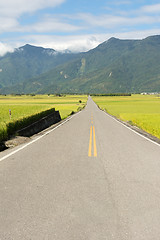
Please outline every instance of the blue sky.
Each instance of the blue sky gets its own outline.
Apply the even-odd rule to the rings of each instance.
[[[8,51],[13,51],[14,48],[25,45],[26,43],[38,46],[53,48],[56,50],[61,51],[68,49],[72,51],[86,51],[97,46],[97,45],[111,37],[116,37],[122,39],[141,39],[151,35],[155,35],[160,34],[160,4],[159,0],[88,0],[0,0],[0,55],[4,54]]]

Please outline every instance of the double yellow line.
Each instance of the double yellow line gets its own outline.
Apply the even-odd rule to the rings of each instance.
[[[97,157],[97,151],[96,142],[95,131],[95,127],[91,125],[90,130],[90,138],[89,143],[88,156],[91,157],[92,155],[92,139],[93,141],[93,156],[96,157]],[[92,123],[93,125],[93,121],[92,119]]]

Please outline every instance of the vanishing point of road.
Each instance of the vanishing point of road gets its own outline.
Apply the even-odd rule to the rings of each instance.
[[[160,240],[160,146],[141,136],[134,132],[99,109],[90,97],[85,109],[54,129],[52,128],[46,132],[33,137],[31,141],[19,146],[0,153],[0,240]]]

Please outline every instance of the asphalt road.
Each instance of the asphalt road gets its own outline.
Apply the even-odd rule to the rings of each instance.
[[[0,239],[5,240],[97,240],[160,240],[160,146],[150,141],[130,130],[112,118],[102,111],[89,99],[87,106],[83,111],[75,115],[68,121],[54,130],[52,130],[43,136],[39,135],[33,138],[34,141],[0,153]]]

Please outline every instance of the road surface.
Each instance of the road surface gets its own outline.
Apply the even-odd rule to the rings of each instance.
[[[160,146],[148,140],[132,131],[100,110],[98,108],[93,101],[89,98],[87,106],[83,111],[75,115],[68,121],[54,130],[52,130],[43,136],[41,135],[36,136],[32,142],[5,151],[0,153],[0,240],[50,240],[160,240]]]

